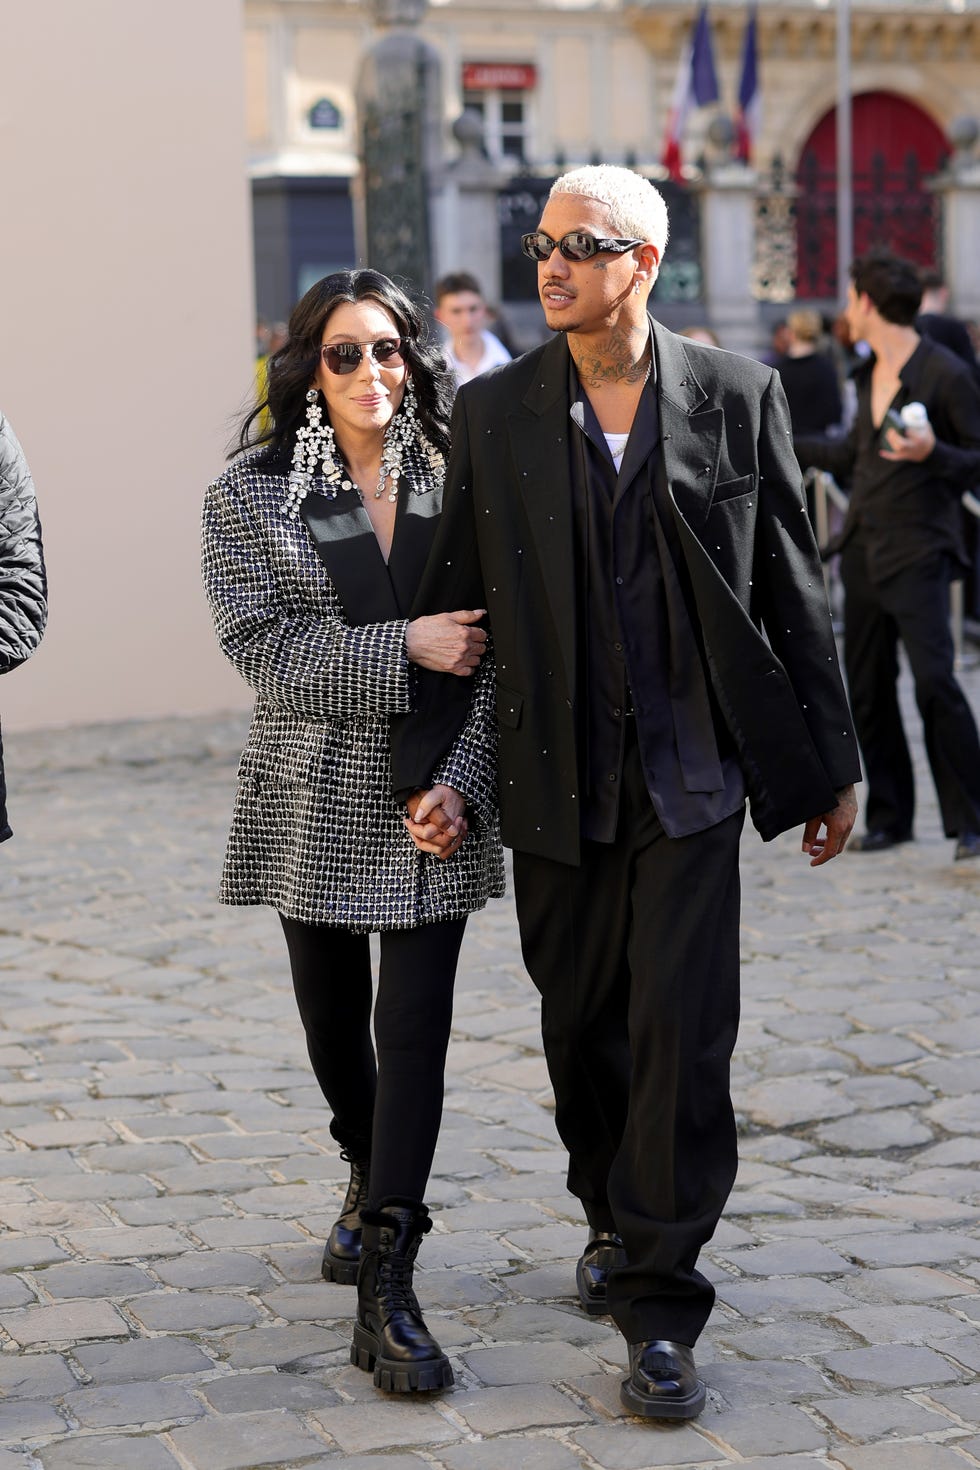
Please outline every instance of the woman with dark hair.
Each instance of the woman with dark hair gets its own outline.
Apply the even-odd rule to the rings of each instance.
[[[837,370],[831,357],[818,348],[823,332],[823,323],[818,312],[810,310],[796,310],[790,313],[787,322],[787,352],[775,362],[786,395],[794,435],[833,432],[840,425],[843,415],[843,406]]]
[[[389,1392],[437,1389],[453,1383],[450,1365],[424,1323],[411,1283],[415,1254],[431,1222],[423,1200],[440,1122],[455,970],[467,914],[504,890],[495,798],[493,680],[478,608],[411,620],[407,616],[441,510],[452,378],[439,352],[427,343],[424,317],[402,290],[376,271],[334,273],[314,286],[292,312],[287,342],[270,358],[267,397],[242,423],[238,455],[206,493],[203,533],[204,580],[222,650],[257,693],[219,895],[226,904],[270,903],[279,912],[312,1067],[333,1114],[330,1129],[351,1169],[347,1196],[324,1249],[323,1276],[358,1285],[352,1361]],[[389,721],[410,710],[420,669],[474,679],[470,717],[424,789],[400,806],[391,793]],[[380,931],[380,961],[372,1046],[370,931]],[[265,409],[268,427],[251,439]]]

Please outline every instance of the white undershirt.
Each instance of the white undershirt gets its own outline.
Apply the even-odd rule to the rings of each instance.
[[[605,433],[604,435],[612,457],[617,473],[620,471],[629,433]]]

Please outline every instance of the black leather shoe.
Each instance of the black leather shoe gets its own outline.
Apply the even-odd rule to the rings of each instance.
[[[616,1234],[609,1232],[597,1232],[590,1240],[576,1267],[576,1286],[582,1308],[589,1315],[602,1315],[608,1313],[607,1298],[608,1277],[611,1270],[626,1265],[626,1256],[621,1238]]]
[[[645,1417],[673,1419],[691,1419],[699,1414],[706,1402],[706,1389],[697,1376],[693,1353],[690,1347],[667,1340],[654,1340],[629,1345],[630,1375],[621,1384],[621,1402],[631,1413]]]
[[[980,857],[980,833],[964,832],[959,835],[954,853],[954,861],[959,861]]]
[[[911,834],[901,836],[892,834],[882,830],[872,830],[861,836],[851,839],[847,846],[848,850],[855,852],[873,853],[887,850],[912,840]]]

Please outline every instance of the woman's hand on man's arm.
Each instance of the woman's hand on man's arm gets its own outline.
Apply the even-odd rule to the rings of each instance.
[[[406,652],[410,661],[430,670],[462,676],[471,676],[478,667],[486,647],[487,637],[486,631],[476,625],[485,615],[485,609],[455,611],[417,618],[408,624],[405,636]]]

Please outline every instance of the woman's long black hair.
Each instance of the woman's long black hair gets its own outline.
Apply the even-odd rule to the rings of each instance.
[[[336,272],[318,281],[303,297],[290,315],[288,340],[268,361],[267,395],[241,421],[235,452],[264,445],[263,461],[288,470],[298,429],[305,423],[307,396],[317,370],[325,322],[339,304],[373,301],[389,313],[406,345],[403,355],[415,386],[419,420],[426,437],[445,454],[449,447],[449,422],[455,380],[438,345],[428,341],[428,324],[420,308],[390,278],[369,268]],[[254,432],[266,409],[272,426],[260,432]],[[320,392],[320,407],[326,421],[330,422],[326,401]]]

